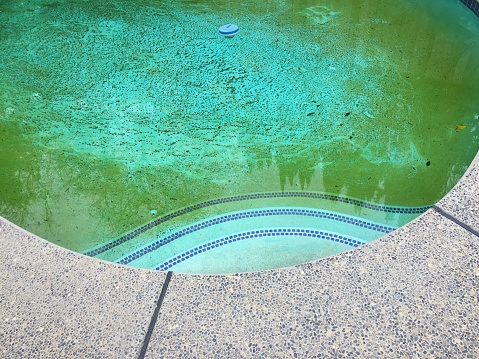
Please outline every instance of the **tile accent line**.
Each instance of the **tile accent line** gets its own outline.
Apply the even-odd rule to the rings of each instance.
[[[463,4],[467,6],[475,15],[479,17],[479,1],[475,0],[460,0]]]
[[[277,215],[298,215],[312,217],[329,219],[339,222],[348,223],[357,226],[384,233],[389,233],[397,228],[384,225],[378,225],[369,221],[349,216],[339,214],[327,211],[322,211],[310,209],[284,208],[277,208],[275,209],[259,209],[251,211],[243,211],[235,213],[231,213],[208,220],[199,222],[178,231],[138,249],[131,253],[115,261],[125,265],[140,257],[184,236],[202,229],[218,224],[241,219]]]
[[[152,221],[134,230],[129,232],[114,240],[95,249],[89,250],[82,254],[93,257],[97,255],[113,248],[123,243],[160,224],[187,213],[203,208],[215,205],[240,201],[256,199],[283,198],[300,198],[302,197],[340,202],[358,206],[377,211],[393,213],[412,214],[421,214],[431,207],[430,206],[412,207],[404,207],[384,206],[370,203],[350,198],[329,194],[309,192],[304,192],[289,191],[285,192],[269,192],[227,197],[211,200],[178,210],[167,215]]]
[[[473,234],[478,237],[479,237],[479,232],[475,230],[471,227],[456,218],[439,207],[435,205],[431,206],[435,211],[456,224],[460,226],[472,234]]]
[[[354,238],[346,236],[319,230],[296,228],[278,228],[274,229],[266,229],[256,230],[234,234],[196,247],[167,260],[154,269],[163,271],[168,270],[174,266],[196,255],[218,247],[239,241],[246,240],[251,238],[284,236],[307,237],[311,237],[344,244],[355,248],[366,243]]]
[[[172,276],[172,272],[170,270],[167,275],[163,284],[162,290],[158,299],[156,307],[153,314],[146,334],[144,339],[140,353],[137,359],[144,359],[146,354],[147,349],[154,329],[156,324],[157,319],[159,315],[160,309],[168,288],[168,286]]]

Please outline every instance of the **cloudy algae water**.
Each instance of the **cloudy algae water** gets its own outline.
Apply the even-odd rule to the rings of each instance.
[[[479,20],[457,0],[360,0],[352,1],[270,0],[254,1],[196,0],[42,0],[26,1],[2,0],[0,10],[0,214],[28,230],[62,246],[81,252],[110,240],[155,218],[209,199],[263,192],[302,191],[333,194],[378,204],[396,206],[426,206],[435,203],[457,182],[478,150],[479,99]],[[228,40],[218,34],[219,26],[229,23],[239,24],[240,33]]]

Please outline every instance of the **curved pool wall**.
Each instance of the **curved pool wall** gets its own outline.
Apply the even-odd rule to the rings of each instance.
[[[407,225],[362,247],[328,258],[285,269],[234,275],[204,275],[196,276],[145,270],[113,264],[68,251],[27,232],[4,219],[0,220],[0,296],[1,338],[0,357],[10,358],[23,357],[141,358],[218,357],[331,357],[402,358],[406,357],[475,358],[479,356],[479,312],[478,299],[479,277],[479,158],[477,155],[468,170],[456,186],[432,208]],[[462,1],[479,15],[479,5],[475,0]]]

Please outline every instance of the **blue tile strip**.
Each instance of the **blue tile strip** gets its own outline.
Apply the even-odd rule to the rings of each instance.
[[[161,217],[133,231],[128,233],[113,241],[97,248],[83,253],[89,256],[95,256],[113,248],[167,221],[193,211],[215,205],[226,203],[248,200],[274,198],[306,198],[319,199],[345,203],[373,210],[390,213],[415,214],[420,214],[426,211],[431,206],[413,207],[404,207],[384,206],[329,194],[314,193],[308,192],[272,192],[266,193],[243,195],[221,198],[200,203],[174,212],[163,217]]]
[[[194,248],[172,258],[166,261],[154,269],[165,271],[182,262],[194,256],[221,246],[239,241],[253,238],[285,236],[312,237],[348,245],[352,247],[357,247],[365,243],[358,240],[337,234],[330,233],[316,230],[289,228],[280,228],[276,229],[265,229],[245,232],[228,236]]]
[[[200,222],[191,226],[185,228],[166,237],[156,241],[116,261],[121,264],[127,264],[183,236],[214,225],[247,218],[252,218],[264,216],[287,215],[295,215],[329,219],[384,233],[388,233],[397,228],[377,224],[372,222],[331,212],[308,209],[283,208],[277,209],[264,209],[249,211],[245,211],[233,213]]]
[[[464,4],[474,13],[479,17],[479,2],[478,2],[475,0],[459,0]]]

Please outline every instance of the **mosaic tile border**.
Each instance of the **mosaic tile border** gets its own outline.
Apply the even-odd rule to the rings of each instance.
[[[295,228],[280,228],[276,229],[269,229],[250,231],[231,235],[194,248],[172,258],[156,267],[155,270],[165,271],[182,262],[196,255],[224,245],[243,240],[268,236],[268,237],[283,236],[304,236],[327,240],[348,245],[352,247],[357,247],[363,244],[361,241],[344,236],[321,231],[319,230],[314,230]]]
[[[364,220],[331,212],[308,209],[286,208],[278,208],[274,209],[261,209],[250,211],[244,211],[225,215],[201,222],[185,228],[164,238],[156,241],[116,261],[121,264],[127,264],[183,236],[214,225],[247,218],[252,218],[264,216],[291,215],[307,216],[312,217],[329,219],[340,222],[346,223],[376,231],[386,234],[391,232],[397,228],[377,224]]]
[[[421,214],[432,206],[410,207],[404,207],[384,206],[365,202],[335,195],[309,192],[270,192],[257,194],[241,195],[221,198],[204,202],[179,210],[150,222],[145,225],[134,230],[109,243],[92,250],[82,253],[85,255],[93,257],[124,243],[154,227],[167,221],[193,211],[215,205],[225,203],[256,199],[279,198],[309,198],[326,200],[350,204],[378,211],[391,213],[414,214]]]
[[[479,1],[477,0],[460,0],[463,4],[467,6],[471,11],[479,17]]]

